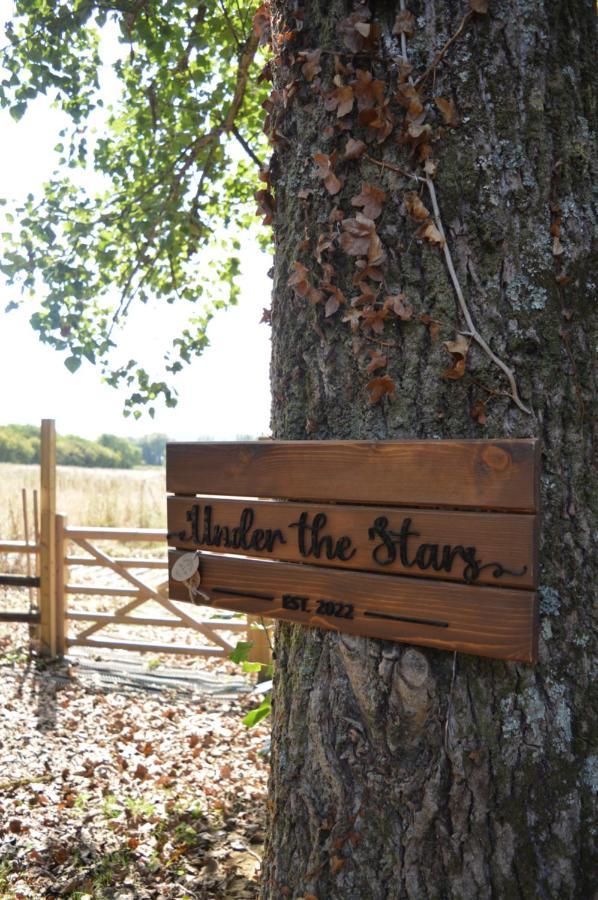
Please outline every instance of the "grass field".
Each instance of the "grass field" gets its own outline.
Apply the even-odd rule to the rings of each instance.
[[[163,528],[166,524],[165,471],[159,467],[128,470],[98,469],[58,466],[57,471],[57,511],[66,514],[71,525],[150,528]],[[22,487],[27,489],[29,501],[29,519],[30,539],[32,539],[32,517],[33,490],[39,487],[39,466],[0,463],[0,538],[11,539],[23,539]]]

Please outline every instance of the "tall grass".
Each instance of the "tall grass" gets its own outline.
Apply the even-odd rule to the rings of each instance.
[[[142,528],[166,528],[165,471],[159,467],[129,470],[93,469],[59,466],[57,470],[57,511],[68,516],[69,524],[78,525]],[[39,487],[39,466],[2,463],[0,467],[0,537],[10,540],[24,538],[21,488],[27,488],[29,499],[29,537],[33,539],[32,490]]]

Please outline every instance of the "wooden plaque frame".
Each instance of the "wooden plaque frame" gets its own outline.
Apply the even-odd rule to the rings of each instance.
[[[168,521],[170,570],[182,552],[199,551],[201,586],[195,597],[216,607],[369,636],[505,659],[535,662],[537,645],[538,441],[532,439],[491,441],[279,442],[168,444],[167,454]],[[170,598],[190,601],[189,587],[170,578]]]

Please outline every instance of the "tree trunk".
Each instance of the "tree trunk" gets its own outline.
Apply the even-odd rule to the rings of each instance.
[[[484,438],[538,436],[542,442],[541,620],[539,665],[532,667],[281,624],[277,633],[271,788],[271,828],[264,865],[262,897],[374,900],[397,898],[590,898],[593,877],[591,811],[598,770],[592,749],[596,705],[590,697],[591,598],[596,579],[596,555],[592,557],[591,420],[592,277],[590,272],[592,201],[594,23],[592,0],[495,0],[486,14],[472,14],[422,89],[434,135],[432,157],[438,164],[435,186],[448,245],[475,326],[498,356],[515,371],[521,399],[533,412],[525,415],[507,395],[510,385],[502,372],[473,341],[464,378],[443,378],[452,361],[441,343],[466,328],[441,248],[417,236],[418,222],[406,212],[405,192],[416,189],[427,208],[432,206],[427,188],[365,158],[342,162],[347,137],[366,139],[355,108],[344,117],[324,107],[325,94],[333,88],[334,55],[324,52],[312,82],[301,71],[300,50],[342,50],[341,63],[373,72],[394,99],[401,42],[392,30],[399,4],[380,1],[371,7],[381,35],[374,52],[353,56],[336,27],[354,8],[339,0],[306,0],[300,30],[292,0],[274,0],[272,9],[274,44],[279,54],[273,65],[276,100],[272,178],[276,193],[272,380],[274,437],[284,439]],[[356,216],[351,201],[365,182],[382,188],[388,197],[375,226],[385,248],[384,294],[403,293],[415,312],[410,322],[387,318],[382,335],[363,328],[354,334],[344,318],[348,305],[326,318],[323,302],[309,302],[289,281],[296,260],[308,267],[311,288],[325,280],[315,249],[337,206],[345,218]],[[416,18],[406,46],[415,81],[460,26],[467,0],[408,2]],[[416,153],[400,141],[406,111],[391,100],[395,129],[385,141],[367,143],[367,155],[424,174]],[[334,266],[333,282],[351,300],[356,259],[345,254],[338,243],[320,257]],[[311,159],[317,151],[330,155],[337,149],[341,191],[330,194]],[[396,383],[396,392],[373,404],[368,399],[367,381],[384,373]],[[454,101],[460,125],[444,128],[434,96]],[[368,375],[369,347],[388,354],[388,368]],[[345,85],[356,76],[340,71]]]

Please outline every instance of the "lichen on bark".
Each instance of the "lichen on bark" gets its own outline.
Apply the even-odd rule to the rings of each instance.
[[[438,197],[457,272],[475,322],[495,351],[515,369],[521,393],[533,412],[527,417],[509,401],[503,376],[477,348],[470,350],[467,376],[455,382],[442,379],[447,354],[417,317],[424,312],[440,322],[442,340],[464,327],[440,250],[417,239],[401,198],[412,185],[395,172],[381,170],[363,157],[342,169],[346,184],[334,199],[321,189],[311,157],[343,149],[347,138],[315,92],[302,82],[285,110],[273,165],[276,196],[272,376],[274,437],[284,439],[364,439],[538,436],[542,440],[541,620],[539,665],[532,667],[281,625],[277,633],[271,790],[271,829],[264,862],[263,899],[393,900],[397,898],[587,898],[591,895],[596,759],[591,670],[596,637],[591,627],[592,590],[597,574],[591,534],[595,527],[596,493],[591,477],[595,283],[591,277],[592,232],[596,222],[595,183],[594,14],[590,0],[505,0],[490,4],[488,16],[475,16],[430,80],[428,94],[453,99],[462,123],[435,146]],[[286,285],[303,241],[312,251],[334,205],[353,216],[350,200],[363,181],[381,186],[389,196],[377,228],[387,252],[385,279],[405,293],[417,314],[411,322],[390,322],[382,338],[392,340],[388,370],[398,387],[394,397],[368,404],[367,375],[340,312],[329,318]],[[408,4],[417,25],[409,43],[412,64],[425,69],[468,11],[465,2],[429,0]],[[354,10],[347,2],[306,2],[294,50],[322,48],[322,85],[330,89],[340,40],[336,24]],[[372,10],[381,30],[380,53],[361,62],[394,89],[400,44],[391,32],[398,4],[379,1]],[[275,36],[293,28],[295,7],[287,0],[272,3]],[[280,91],[298,75],[284,52],[274,67],[275,88]],[[405,165],[405,153],[392,136],[370,152]],[[353,264],[339,253],[334,257],[339,287],[349,290]],[[563,257],[554,260],[550,228],[558,206]],[[485,428],[470,415],[478,398],[489,398]],[[312,189],[308,200],[297,197],[300,189]]]

